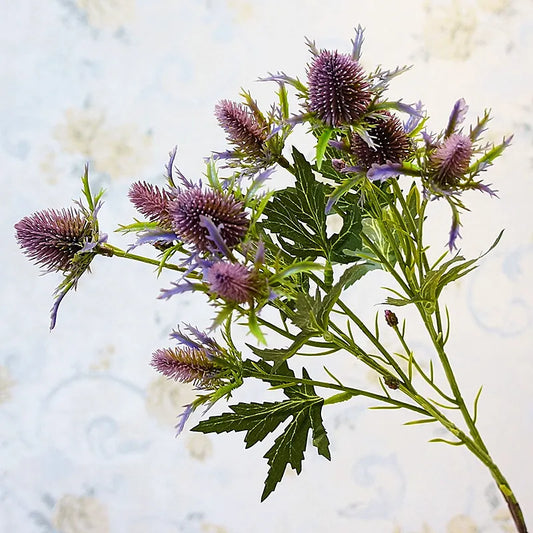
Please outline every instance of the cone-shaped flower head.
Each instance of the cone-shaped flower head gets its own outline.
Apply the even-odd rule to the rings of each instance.
[[[356,158],[359,164],[368,170],[373,164],[383,165],[388,162],[393,163],[398,163],[406,159],[409,155],[411,151],[411,144],[405,132],[401,121],[395,116],[385,112],[383,118],[371,118],[368,121],[370,127],[367,132],[370,139],[365,140],[357,133],[352,134],[350,141],[350,151]]]
[[[451,187],[455,186],[468,170],[473,151],[471,139],[466,135],[454,133],[448,137],[439,145],[431,156],[431,162],[434,168],[435,173],[433,178],[437,185],[442,188]]]
[[[242,264],[219,261],[213,264],[207,272],[207,279],[210,291],[217,296],[229,301],[239,303],[243,303],[251,301],[258,292],[258,278],[256,272],[250,270]]]
[[[258,122],[255,116],[242,105],[228,100],[221,100],[215,107],[215,115],[220,125],[227,134],[227,140],[241,150],[248,156],[262,156],[263,152],[264,144],[267,138],[267,131]]]
[[[159,349],[154,352],[152,356],[151,366],[167,377],[183,383],[191,383],[195,386],[201,388],[209,388],[213,385],[220,370],[210,358],[206,349],[201,347],[198,348],[194,347],[182,346],[182,347]]]
[[[40,211],[22,219],[15,225],[16,233],[16,238],[26,256],[39,266],[44,267],[48,272],[59,271],[68,271],[77,252],[81,251],[92,238],[92,227],[83,214],[72,208],[59,210],[51,209]]]
[[[151,184],[144,182],[136,182],[130,188],[128,195],[130,200],[138,211],[153,222],[157,222],[162,226],[166,228],[171,228],[171,220],[168,209],[172,197],[169,192]]]
[[[208,219],[216,228],[227,247],[231,248],[240,243],[248,230],[249,222],[243,204],[235,199],[233,195],[212,189],[204,190],[195,185],[185,189],[178,193],[169,206],[169,212],[171,217],[173,231],[186,243],[194,245],[200,251],[207,251],[214,247],[208,229],[201,219]]]
[[[371,101],[371,94],[369,88],[369,84],[359,63],[348,54],[340,54],[336,51],[321,51],[315,58],[310,67],[308,73],[309,101],[308,105],[310,110],[315,113],[318,118],[329,126],[338,126],[342,124],[352,124],[358,121],[366,111]]]
[[[171,337],[179,341],[180,346],[174,348],[158,349],[153,354],[151,364],[155,369],[169,378],[185,383],[190,383],[202,389],[216,388],[220,384],[225,369],[220,364],[227,356],[226,352],[219,346],[217,342],[195,328],[186,326],[191,335],[184,334],[179,330],[172,333]]]

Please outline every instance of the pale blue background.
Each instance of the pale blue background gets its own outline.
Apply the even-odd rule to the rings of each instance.
[[[166,346],[169,331],[184,320],[206,327],[209,311],[203,299],[156,300],[157,292],[174,278],[166,273],[156,280],[150,267],[100,257],[61,307],[56,331],[48,333],[48,312],[57,276],[38,277],[38,269],[24,259],[13,237],[13,225],[23,216],[47,207],[64,207],[79,196],[79,178],[86,160],[90,163],[93,184],[108,189],[100,219],[112,242],[125,247],[130,243],[112,230],[135,215],[125,196],[132,181],[144,178],[160,184],[168,150],[178,144],[178,167],[191,179],[202,177],[203,157],[226,146],[212,113],[215,103],[222,98],[237,99],[241,87],[250,89],[263,105],[270,105],[273,86],[253,81],[277,69],[304,77],[308,55],[303,36],[316,40],[318,46],[349,52],[355,25],[367,27],[363,64],[368,68],[414,64],[414,69],[392,83],[392,96],[426,103],[435,130],[444,127],[452,104],[461,96],[470,104],[469,122],[486,107],[494,109],[489,141],[515,132],[514,144],[487,174],[486,181],[499,190],[499,201],[474,192],[466,199],[473,212],[464,217],[462,252],[475,256],[487,248],[501,228],[507,228],[502,242],[477,271],[446,293],[453,319],[452,358],[469,401],[484,384],[479,424],[495,459],[509,479],[533,528],[533,470],[531,465],[533,364],[531,343],[533,247],[531,219],[533,4],[529,0],[415,1],[380,0],[306,1],[58,0],[1,2],[0,175],[2,188],[0,297],[2,303],[0,368],[0,531],[83,533],[147,532],[228,533],[263,532],[463,533],[511,531],[507,514],[486,470],[463,450],[425,442],[438,434],[428,426],[403,427],[407,414],[368,411],[365,402],[332,406],[325,414],[334,460],[329,463],[309,449],[301,476],[289,473],[274,494],[263,504],[258,503],[267,467],[262,457],[268,445],[244,452],[241,435],[206,436],[192,433],[174,439],[175,416],[192,397],[189,388],[160,379],[148,365],[153,348]],[[376,275],[358,292],[358,310],[370,318],[383,298],[385,278]],[[440,252],[450,224],[447,210],[435,203],[430,236]],[[332,363],[351,383],[371,385],[376,379],[349,359]],[[236,399],[268,400],[261,388],[245,388]],[[425,338],[412,330],[412,344],[422,353],[430,348]]]

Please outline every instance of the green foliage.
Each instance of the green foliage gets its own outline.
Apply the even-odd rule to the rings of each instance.
[[[321,257],[333,262],[344,263],[354,262],[354,258],[345,253],[345,249],[358,249],[361,245],[361,218],[359,208],[355,203],[348,209],[340,213],[343,219],[343,225],[339,233],[331,237],[327,237],[326,222],[327,185],[316,181],[311,166],[300,152],[293,148],[294,165],[296,178],[295,187],[289,187],[277,192],[264,209],[265,220],[261,223],[262,227],[275,235],[281,247],[288,255],[303,259],[314,259]]]
[[[199,423],[191,430],[204,433],[245,432],[246,449],[251,447],[276,431],[280,425],[290,417],[292,418],[275,440],[274,443],[264,456],[267,460],[269,468],[261,500],[265,500],[275,489],[284,474],[287,464],[300,474],[310,431],[312,436],[312,442],[320,455],[330,459],[329,442],[322,420],[321,411],[324,399],[316,395],[313,386],[305,383],[300,384],[292,384],[284,388],[284,392],[288,399],[280,402],[250,403],[240,403],[229,407],[232,412],[212,417]],[[255,364],[248,363],[249,370],[258,370],[264,373],[262,379],[269,382],[269,372],[274,368],[265,363]],[[290,379],[294,375],[285,364],[274,375]],[[303,368],[302,375],[303,380],[310,380],[307,371]]]

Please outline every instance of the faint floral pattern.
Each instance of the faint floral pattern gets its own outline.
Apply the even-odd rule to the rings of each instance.
[[[10,374],[8,368],[3,365],[0,365],[0,404],[7,402],[11,396],[11,391],[15,383],[12,379]]]
[[[502,506],[497,509],[493,514],[493,518],[496,523],[498,523],[501,529],[505,533],[514,533],[516,529],[513,523],[512,518],[509,511],[507,507]]]
[[[90,496],[78,496],[67,494],[62,497],[56,504],[53,513],[52,524],[61,533],[106,533],[110,531],[109,526],[108,512],[106,506],[94,497]]]
[[[471,518],[465,515],[457,515],[450,520],[447,525],[446,532],[449,533],[478,533],[479,529]]]
[[[504,255],[500,253],[491,256],[491,261],[484,262],[473,274],[470,280],[468,302],[473,316],[481,328],[506,337],[518,335],[528,330],[531,323],[531,303],[530,299],[523,289],[526,283],[524,278],[533,269],[533,247],[510,250]],[[493,301],[497,301],[499,305],[487,305],[486,294],[490,294]]]
[[[134,18],[136,4],[135,0],[76,0],[77,6],[86,14],[89,25],[99,29],[106,29],[115,30],[123,26]]]
[[[217,525],[212,523],[205,522],[201,524],[201,532],[204,533],[228,533],[228,531],[225,527]]]
[[[175,425],[177,422],[177,416],[183,409],[183,407],[193,401],[196,396],[192,385],[178,382],[169,379],[163,376],[159,376],[148,385],[146,393],[146,408],[151,416],[152,416],[160,423],[164,425]]]
[[[477,0],[480,7],[488,11],[496,13],[500,13],[504,11],[511,6],[511,0]]]
[[[187,437],[186,442],[186,446],[188,450],[191,457],[200,461],[203,461],[212,455],[213,451],[213,445],[209,437],[203,434],[199,433],[190,433]]]
[[[464,60],[470,56],[473,48],[473,39],[477,24],[477,20],[475,11],[457,0],[453,1],[442,6],[432,2],[426,2],[426,23],[424,27],[424,41],[427,52],[432,56],[443,59]]]
[[[108,124],[104,110],[90,106],[80,109],[75,107],[65,110],[64,121],[56,127],[55,136],[59,142],[61,149],[68,153],[77,154],[92,161],[94,170],[108,174],[113,178],[127,177],[137,174],[142,167],[149,161],[149,155],[152,139],[150,134],[141,132],[136,124]]]

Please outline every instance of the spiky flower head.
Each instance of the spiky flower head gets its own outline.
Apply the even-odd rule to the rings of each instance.
[[[227,100],[221,100],[215,107],[215,115],[220,125],[227,134],[227,140],[241,150],[248,156],[255,156],[262,157],[265,143],[267,139],[267,131],[258,121],[252,112],[248,111],[244,105]]]
[[[15,226],[16,232],[16,238],[24,253],[29,259],[49,272],[58,271],[70,271],[75,257],[92,238],[92,226],[83,213],[73,208],[59,210],[49,209],[37,212],[20,220]]]
[[[208,251],[213,248],[213,241],[209,230],[205,223],[206,218],[210,223],[217,230],[227,247],[232,248],[242,241],[249,227],[249,221],[242,202],[237,201],[232,194],[213,189],[204,190],[199,186],[194,185],[179,192],[169,205],[169,211],[172,223],[172,228],[183,242],[193,245],[200,251]]]
[[[218,380],[217,377],[221,370],[210,358],[206,349],[202,347],[195,347],[184,346],[180,347],[159,349],[154,352],[152,356],[151,366],[167,377],[183,383],[190,383],[199,388],[205,389],[212,388]]]
[[[308,106],[311,112],[315,113],[318,118],[329,126],[338,126],[344,124],[352,124],[358,121],[368,108],[371,98],[370,86],[359,63],[349,55],[341,54],[336,51],[321,51],[315,58],[309,67],[308,76],[309,98]]]
[[[230,302],[241,303],[250,302],[259,290],[259,285],[257,273],[238,263],[233,263],[222,261],[217,261],[207,270],[207,278],[210,292]]]
[[[395,116],[387,112],[383,112],[380,117],[367,119],[369,127],[366,133],[368,138],[363,138],[359,133],[353,133],[350,139],[350,151],[355,157],[360,165],[366,169],[370,169],[373,164],[382,165],[388,162],[393,163],[398,163],[408,158],[411,152],[411,144],[406,134],[403,126],[400,120]]]
[[[227,360],[229,356],[226,351],[222,349],[216,341],[192,326],[186,326],[189,334],[184,333],[179,329],[171,333],[171,337],[179,342],[180,346],[174,348],[158,349],[153,354],[151,364],[154,368],[169,378],[185,383],[191,383],[199,388],[209,389],[218,387],[223,379],[225,368],[223,362]]]
[[[159,223],[162,227],[171,228],[171,220],[168,209],[172,196],[168,190],[162,190],[157,186],[144,182],[136,182],[130,188],[128,195],[130,200],[139,212],[153,222]]]
[[[444,189],[456,186],[468,170],[473,151],[472,141],[469,137],[459,133],[453,133],[437,146],[430,158],[434,171],[433,180],[440,188]]]

